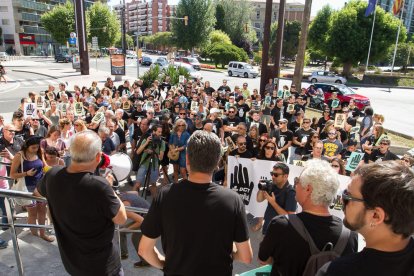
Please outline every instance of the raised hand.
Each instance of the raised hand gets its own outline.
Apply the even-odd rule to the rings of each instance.
[[[238,193],[242,198],[245,205],[248,205],[250,201],[251,196],[253,189],[254,183],[250,182],[247,168],[242,166],[240,163],[239,165],[234,167],[234,173],[231,174],[230,184],[230,188]]]

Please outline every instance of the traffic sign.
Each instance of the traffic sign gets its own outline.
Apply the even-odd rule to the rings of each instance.
[[[97,50],[99,49],[98,42],[98,37],[92,37],[92,48],[93,50]]]
[[[70,34],[70,38],[68,40],[69,46],[76,46],[76,33],[72,32]]]

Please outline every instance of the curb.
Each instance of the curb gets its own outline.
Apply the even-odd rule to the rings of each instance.
[[[18,70],[12,69],[12,71],[17,72],[29,73],[34,74],[40,75],[52,78],[58,80],[61,78],[76,76],[78,75],[70,75],[62,77],[57,77],[43,73],[36,72],[27,70]]]
[[[384,128],[385,131],[390,133],[394,135],[400,136],[406,139],[410,139],[408,140],[414,139],[414,137],[407,134],[401,133],[400,132],[389,129],[386,129]],[[315,112],[321,112],[321,110],[309,107],[306,107],[306,110],[311,110]],[[360,124],[360,120],[357,120],[357,123]]]

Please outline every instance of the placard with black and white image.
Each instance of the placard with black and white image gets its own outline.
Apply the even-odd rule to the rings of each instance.
[[[37,104],[29,102],[31,103],[24,103],[24,118],[27,119],[28,117],[32,117],[36,115],[37,114],[37,110],[36,105]]]

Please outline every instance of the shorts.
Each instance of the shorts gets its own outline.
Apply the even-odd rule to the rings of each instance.
[[[138,170],[136,177],[136,182],[138,182],[142,184],[144,184],[145,179],[147,172],[149,168],[145,167],[146,166],[141,166]],[[149,184],[157,183],[156,182],[159,177],[159,171],[158,166],[155,166],[155,168],[153,167],[151,171],[150,179]]]

